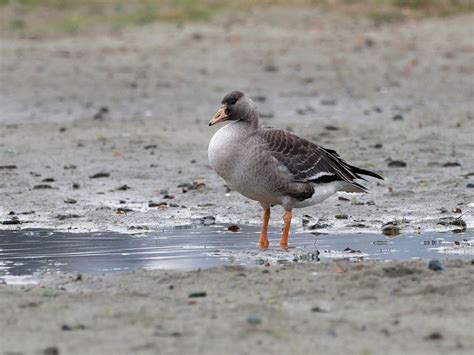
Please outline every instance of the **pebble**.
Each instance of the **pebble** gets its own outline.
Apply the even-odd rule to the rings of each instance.
[[[215,217],[211,216],[206,216],[201,219],[202,223],[202,224],[207,225],[211,225],[215,224]]]
[[[387,165],[390,167],[405,167],[407,166],[406,162],[399,160],[390,160]]]
[[[17,169],[17,166],[15,165],[1,165],[0,168],[0,170],[8,170]]]
[[[64,203],[71,204],[76,204],[77,202],[77,200],[70,198],[68,198],[64,200]]]
[[[324,127],[326,130],[331,131],[336,131],[340,130],[340,128],[336,126],[328,125]]]
[[[72,185],[73,189],[79,189],[80,188],[80,184],[78,183],[73,183]]]
[[[403,120],[403,116],[400,114],[398,114],[392,117],[394,118],[391,119],[396,120]]]
[[[465,186],[468,188],[474,188],[474,182],[470,182]]]
[[[430,270],[437,271],[442,271],[443,269],[443,267],[440,261],[435,259],[430,261],[428,267]]]
[[[449,162],[445,163],[441,166],[444,167],[460,167],[461,165],[460,163],[456,162]]]
[[[188,295],[188,298],[202,298],[207,296],[207,292],[203,291],[199,291],[197,292],[193,292]]]
[[[133,209],[132,209],[125,207],[120,207],[116,209],[116,212],[121,214],[124,213],[133,212]]]
[[[151,149],[156,149],[157,147],[157,145],[156,144],[152,144],[151,145],[147,145],[143,148],[146,150]]]
[[[237,232],[241,229],[240,228],[239,226],[235,224],[230,224],[232,225],[229,225],[227,229],[232,232]]]
[[[10,220],[6,220],[1,223],[4,225],[14,225],[21,224],[21,221],[16,217],[11,218]]]
[[[167,206],[167,203],[165,202],[161,202],[155,203],[157,202],[151,202],[151,200],[148,204],[148,207],[162,207]]]
[[[346,214],[339,214],[334,216],[336,217],[334,218],[339,219],[348,219],[348,215]]]
[[[104,172],[100,172],[98,173],[97,173],[91,176],[88,177],[92,179],[99,178],[103,178],[110,177],[110,173]]]
[[[386,236],[396,236],[400,234],[400,228],[394,224],[390,223],[386,224],[382,227],[382,233]]]
[[[444,217],[439,220],[437,224],[445,226],[451,226],[460,227],[457,229],[465,230],[467,226],[465,221],[464,220],[460,218],[448,217]]]
[[[65,165],[63,168],[66,170],[73,170],[77,168],[77,166],[72,164],[68,164],[70,165]]]
[[[37,185],[36,185],[32,188],[35,189],[52,189],[52,186],[47,184],[39,184]]]
[[[257,315],[249,315],[246,320],[248,324],[257,325],[262,323],[262,319]]]
[[[93,119],[97,120],[105,118],[105,117],[109,112],[109,108],[106,106],[101,106],[98,111],[94,114]]]
[[[115,190],[120,191],[125,191],[130,189],[131,188],[127,185],[125,184],[121,186],[116,188]]]
[[[42,354],[45,355],[59,355],[59,353],[60,353],[58,348],[54,346],[50,347],[48,347],[43,350]]]
[[[320,104],[326,106],[336,105],[337,103],[337,101],[335,100],[328,99],[324,99],[320,101]]]
[[[76,214],[66,214],[62,215],[60,214],[55,217],[59,220],[63,220],[75,218],[79,218],[82,217]]]

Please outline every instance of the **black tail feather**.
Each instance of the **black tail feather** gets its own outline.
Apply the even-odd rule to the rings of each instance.
[[[359,168],[354,166],[349,166],[351,167],[351,171],[357,174],[374,177],[375,178],[379,179],[384,180],[384,178],[376,173],[371,171]],[[366,180],[362,177],[358,177],[360,178],[364,180]]]

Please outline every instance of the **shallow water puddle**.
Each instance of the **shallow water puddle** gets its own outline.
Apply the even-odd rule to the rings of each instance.
[[[108,272],[133,270],[137,268],[154,269],[197,269],[232,264],[252,265],[297,262],[313,262],[338,258],[387,260],[419,258],[425,259],[434,258],[442,259],[453,258],[471,260],[474,254],[474,230],[462,234],[444,233],[408,234],[390,238],[375,234],[314,235],[309,233],[298,233],[290,236],[291,246],[289,252],[279,251],[278,246],[279,232],[272,229],[270,237],[271,249],[259,252],[256,245],[259,231],[258,227],[244,225],[239,232],[229,232],[226,227],[214,225],[189,228],[178,228],[136,236],[111,232],[103,233],[68,233],[43,230],[0,231],[0,277],[32,275],[36,273],[55,271],[76,272]]]

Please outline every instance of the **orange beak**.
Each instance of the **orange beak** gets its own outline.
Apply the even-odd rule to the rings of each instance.
[[[229,117],[227,113],[226,112],[226,105],[222,105],[210,121],[209,124],[209,126],[211,126],[217,123],[222,122],[228,119]]]

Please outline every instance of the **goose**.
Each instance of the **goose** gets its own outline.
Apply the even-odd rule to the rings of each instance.
[[[209,122],[209,126],[230,120],[230,123],[220,128],[211,138],[208,148],[208,157],[211,167],[226,183],[229,187],[248,198],[259,202],[263,209],[261,230],[259,240],[259,247],[266,250],[269,246],[267,235],[271,206],[280,205],[284,208],[283,221],[283,229],[279,244],[281,249],[288,250],[288,238],[292,216],[292,209],[310,206],[320,203],[339,191],[354,193],[368,193],[367,189],[354,180],[367,180],[362,176],[368,176],[380,179],[384,179],[374,172],[350,165],[343,160],[336,151],[321,146],[282,129],[264,127],[260,125],[257,107],[250,97],[241,91],[233,91],[223,98],[219,109]]]

